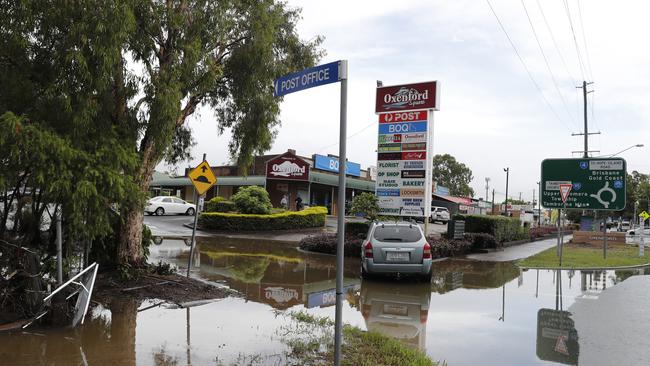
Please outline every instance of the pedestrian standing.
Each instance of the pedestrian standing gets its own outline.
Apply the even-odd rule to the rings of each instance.
[[[280,203],[282,208],[286,210],[288,207],[288,199],[287,194],[284,194],[282,198]]]

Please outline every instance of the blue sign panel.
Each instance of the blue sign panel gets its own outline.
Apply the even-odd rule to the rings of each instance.
[[[448,188],[443,186],[436,185],[435,191],[434,193],[438,195],[445,196],[449,196],[450,193]]]
[[[379,134],[396,134],[414,132],[427,132],[427,122],[425,121],[423,122],[415,122],[393,123],[379,123]]]
[[[333,172],[338,173],[339,171],[339,160],[336,158],[315,154],[314,157],[314,168]],[[346,175],[355,176],[359,177],[361,174],[361,168],[360,164],[347,161],[346,164]]]
[[[376,194],[377,196],[382,197],[399,197],[400,195],[400,190],[398,189],[377,189]]]
[[[274,81],[274,96],[277,97],[310,88],[337,82],[339,81],[339,65],[340,61],[334,62],[305,69],[301,71],[283,76]]]

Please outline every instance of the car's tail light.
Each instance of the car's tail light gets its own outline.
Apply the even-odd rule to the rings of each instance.
[[[428,244],[430,243],[425,242],[423,249],[423,259],[430,259],[432,258],[431,251],[431,246]]]
[[[373,258],[373,248],[371,243],[369,240],[364,246],[364,257],[367,258]]]

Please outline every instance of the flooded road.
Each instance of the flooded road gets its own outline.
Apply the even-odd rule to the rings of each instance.
[[[645,309],[650,300],[650,270],[604,271],[580,271],[520,270],[511,262],[482,262],[466,260],[449,260],[435,263],[432,284],[413,283],[411,279],[360,281],[358,259],[346,258],[345,279],[346,297],[343,318],[346,323],[385,334],[425,352],[434,360],[444,360],[450,365],[530,365],[563,364],[604,365],[650,364],[650,343],[647,338],[650,320]],[[111,308],[96,307],[83,326],[76,329],[48,330],[31,329],[23,334],[0,335],[0,365],[98,365],[111,363],[117,365],[282,365],[287,347],[282,340],[282,328],[289,320],[277,312],[303,310],[314,315],[334,317],[335,257],[302,253],[293,246],[271,242],[229,239],[201,238],[193,260],[192,276],[231,288],[241,295],[182,310],[173,304],[160,304],[155,300],[111,304]],[[151,248],[151,262],[167,261],[185,269],[190,251],[184,241],[168,239]]]

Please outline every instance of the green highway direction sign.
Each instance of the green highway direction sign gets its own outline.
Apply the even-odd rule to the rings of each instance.
[[[625,209],[626,201],[626,161],[621,158],[583,158],[579,159],[545,159],[541,165],[542,206],[546,208],[560,208],[619,211]],[[572,188],[565,205],[562,201],[559,188],[560,184],[571,184]]]

